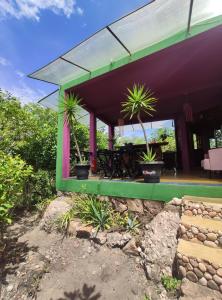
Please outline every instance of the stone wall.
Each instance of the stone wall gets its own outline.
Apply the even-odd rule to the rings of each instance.
[[[218,265],[205,261],[196,258],[185,256],[178,252],[177,255],[177,264],[179,272],[179,276],[182,278],[186,277],[186,278],[195,283],[198,283],[204,286],[206,286],[214,290],[216,290],[222,292],[222,268]]]
[[[198,215],[206,218],[218,220],[222,220],[222,208],[221,206],[213,205],[214,204],[210,205],[209,203],[205,204],[203,203],[194,203],[185,200],[184,202],[183,200],[182,211],[185,215],[191,216],[195,216]]]
[[[213,231],[209,229],[205,228],[200,228],[183,223],[180,224],[179,233],[180,237],[184,239],[185,240],[190,240],[193,242],[195,242],[203,244],[206,246],[212,247],[214,248],[218,247],[222,248],[222,231]]]

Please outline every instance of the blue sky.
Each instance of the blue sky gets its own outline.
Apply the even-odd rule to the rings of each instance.
[[[8,91],[20,98],[23,103],[34,102],[56,89],[56,86],[35,80],[26,76],[51,61],[100,29],[124,15],[132,11],[149,2],[149,0],[44,0],[0,0],[0,88]],[[125,126],[125,136],[135,135],[140,136],[142,131],[138,128],[134,128],[133,133],[131,127]],[[171,126],[171,122],[156,123],[155,127]],[[150,125],[147,125],[147,130],[150,134]]]
[[[56,86],[40,82],[26,77],[26,75],[36,70],[68,50],[72,47],[98,30],[115,20],[124,15],[149,2],[149,0],[55,0],[0,0],[0,88],[7,90],[19,97],[23,103],[35,101],[54,90]]]

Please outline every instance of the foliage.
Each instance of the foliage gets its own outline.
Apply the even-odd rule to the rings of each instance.
[[[4,227],[12,222],[11,215],[11,211],[13,207],[17,207],[20,205],[21,201],[24,191],[24,185],[25,181],[29,178],[32,173],[32,168],[26,165],[26,163],[17,156],[13,157],[4,153],[4,152],[0,151],[0,222],[1,240],[3,233]]]
[[[89,224],[95,227],[96,227],[97,231],[106,229],[110,228],[111,224],[112,224],[111,219],[111,207],[109,203],[105,201],[102,201],[98,200],[95,196],[86,196],[82,195],[84,196],[78,196],[80,197],[76,200],[73,210],[74,208],[74,215],[82,220],[87,224]]]
[[[169,276],[166,275],[161,278],[161,281],[164,287],[167,291],[172,291],[176,290],[179,285],[180,285],[181,281],[176,278],[174,278],[170,276]]]
[[[32,174],[26,182],[25,187],[25,192],[23,202],[23,206],[31,206],[36,204],[42,201],[42,200],[51,198],[55,193],[56,192],[55,183],[55,173],[53,172],[49,172],[45,170],[40,170],[39,168],[39,170]]]
[[[140,226],[140,222],[137,220],[137,216],[133,217],[134,216],[128,216],[127,223],[126,227],[127,231],[135,232],[139,227]]]
[[[127,101],[121,103],[123,108],[122,111],[125,115],[124,116],[125,118],[129,117],[129,119],[132,119],[133,117],[137,117],[138,121],[140,124],[143,131],[144,137],[144,138],[146,142],[147,154],[149,151],[149,146],[148,141],[143,123],[141,119],[141,115],[142,113],[147,115],[152,116],[152,114],[155,110],[154,106],[157,101],[157,99],[153,96],[153,92],[149,89],[145,89],[145,85],[134,84],[134,85],[131,91],[128,87]]]
[[[170,151],[176,151],[176,146],[175,133],[173,129],[171,128],[158,128],[155,133],[152,135],[152,139],[156,141],[157,142],[162,142],[162,137],[165,133],[167,137],[165,138],[167,139],[163,140],[169,144],[161,147],[163,152]]]
[[[69,126],[70,130],[71,130],[75,145],[77,153],[79,159],[81,164],[83,163],[83,159],[82,155],[80,151],[78,140],[76,134],[75,126],[77,123],[77,113],[79,109],[79,108],[82,104],[82,99],[80,98],[76,95],[68,95],[61,103],[61,113],[65,114],[64,115],[64,123],[67,123]]]
[[[156,157],[156,153],[153,153],[151,148],[148,153],[143,153],[143,156],[141,157],[144,162],[151,162],[155,161]]]
[[[146,295],[145,295],[143,300],[152,300]]]
[[[75,216],[75,213],[74,208],[72,208],[56,220],[57,227],[59,231],[64,232],[66,232],[71,221]]]

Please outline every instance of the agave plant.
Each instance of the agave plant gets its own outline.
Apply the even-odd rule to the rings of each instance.
[[[125,115],[124,114],[125,119],[127,116],[130,120],[131,119],[135,116],[136,116],[138,121],[141,126],[144,136],[146,142],[146,146],[147,154],[149,153],[149,146],[147,137],[144,125],[141,119],[141,115],[142,113],[148,115],[152,117],[152,113],[155,112],[155,105],[158,99],[153,96],[153,92],[149,89],[146,89],[144,85],[134,84],[133,88],[131,89],[127,88],[128,92],[126,102],[122,102],[122,111]]]
[[[81,154],[75,130],[75,126],[77,122],[77,114],[80,106],[84,106],[82,104],[82,99],[77,96],[79,95],[70,95],[66,97],[61,104],[62,109],[62,113],[64,113],[64,123],[66,123],[68,124],[70,129],[73,133],[74,140],[77,152],[77,154],[81,164],[84,164],[84,160]]]

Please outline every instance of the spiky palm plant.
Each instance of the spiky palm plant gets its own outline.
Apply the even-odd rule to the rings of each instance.
[[[147,154],[149,153],[149,146],[147,137],[145,129],[143,123],[141,119],[141,113],[146,114],[152,117],[152,113],[155,112],[155,105],[158,99],[153,96],[153,92],[149,89],[146,89],[144,85],[134,84],[132,89],[126,89],[128,90],[127,97],[126,101],[122,102],[122,111],[125,115],[124,114],[125,119],[127,116],[130,120],[131,119],[135,116],[136,116],[138,121],[141,126],[144,136],[146,144]]]
[[[62,109],[62,113],[64,113],[64,123],[67,123],[69,127],[73,134],[75,144],[78,156],[81,164],[83,164],[83,160],[78,143],[78,142],[75,130],[75,126],[77,122],[77,115],[79,108],[79,106],[83,106],[82,103],[82,99],[77,95],[69,95],[62,101],[61,105]]]

